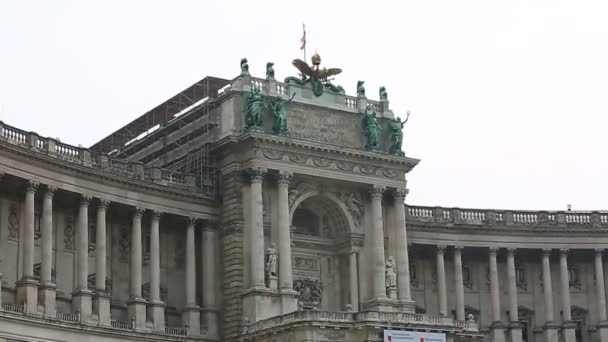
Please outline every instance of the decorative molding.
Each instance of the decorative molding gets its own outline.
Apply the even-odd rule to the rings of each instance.
[[[277,182],[279,186],[289,186],[289,184],[291,180],[293,177],[293,173],[291,172],[283,171],[279,171],[277,175],[276,176]]]
[[[370,188],[369,193],[373,200],[374,199],[381,199],[383,194],[386,189],[385,187],[376,185],[373,185],[371,189]]]
[[[312,307],[319,306],[321,302],[322,298],[322,292],[323,288],[322,284],[318,279],[314,280],[307,278],[293,280],[293,286],[294,290],[298,292],[298,298],[300,302],[302,302],[305,307]]]
[[[40,183],[36,181],[32,180],[28,180],[28,183],[26,187],[26,191],[29,192],[33,192],[35,193],[37,189],[38,188]]]
[[[352,193],[341,192],[336,194],[339,200],[342,201],[345,206],[349,212],[352,218],[355,225],[359,226],[362,218],[364,214],[364,207],[363,198],[360,193],[356,192]]]
[[[98,202],[98,210],[102,210],[106,211],[109,206],[111,202],[111,201],[104,199],[100,198]]]
[[[252,168],[248,168],[246,171],[246,175],[248,176],[250,182],[253,183],[262,183],[263,179],[267,172],[267,168],[253,167]]]

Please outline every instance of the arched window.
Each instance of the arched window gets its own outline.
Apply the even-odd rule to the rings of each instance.
[[[320,220],[318,215],[311,210],[304,208],[297,208],[293,215],[293,225],[295,228],[296,232],[301,233],[315,235],[320,235]]]

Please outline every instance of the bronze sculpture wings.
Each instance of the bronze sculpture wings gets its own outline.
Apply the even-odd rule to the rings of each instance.
[[[293,59],[292,63],[302,74],[312,78],[314,78],[314,72],[310,66],[305,62],[299,59]]]

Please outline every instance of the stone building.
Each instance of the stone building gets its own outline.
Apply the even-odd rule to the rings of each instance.
[[[402,122],[395,119],[385,89],[381,89],[379,102],[367,98],[363,82],[357,85],[357,96],[347,96],[342,88],[327,81],[327,76],[340,70],[319,68],[320,58],[316,55],[311,66],[296,65],[304,76],[287,78],[285,83],[275,81],[271,63],[265,79],[250,76],[246,59],[241,62],[241,74],[232,80],[207,77],[87,149],[0,123],[0,267],[1,277],[0,341],[383,341],[388,332],[419,332],[450,341],[608,341],[602,249],[608,244],[608,212],[539,212],[406,206],[406,175],[419,161],[401,152]]]

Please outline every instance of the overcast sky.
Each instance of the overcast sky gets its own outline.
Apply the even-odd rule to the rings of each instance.
[[[378,86],[386,85],[394,113],[402,117],[408,109],[413,113],[405,129],[404,147],[407,155],[422,160],[408,176],[409,204],[489,208],[532,209],[565,209],[568,203],[578,210],[608,209],[608,119],[608,6],[605,1],[516,0],[504,1],[477,0],[371,1],[240,1],[5,1],[0,2],[0,121],[77,145],[89,146],[206,75],[228,78],[238,75],[240,57],[248,57],[252,75],[263,77],[266,61],[274,61],[278,80],[297,73],[289,62],[301,56],[299,45],[303,21],[306,25],[309,56],[317,49],[326,67],[339,67],[344,70],[334,83],[344,86],[348,94],[355,94],[356,80],[365,80],[368,96],[376,99]]]

